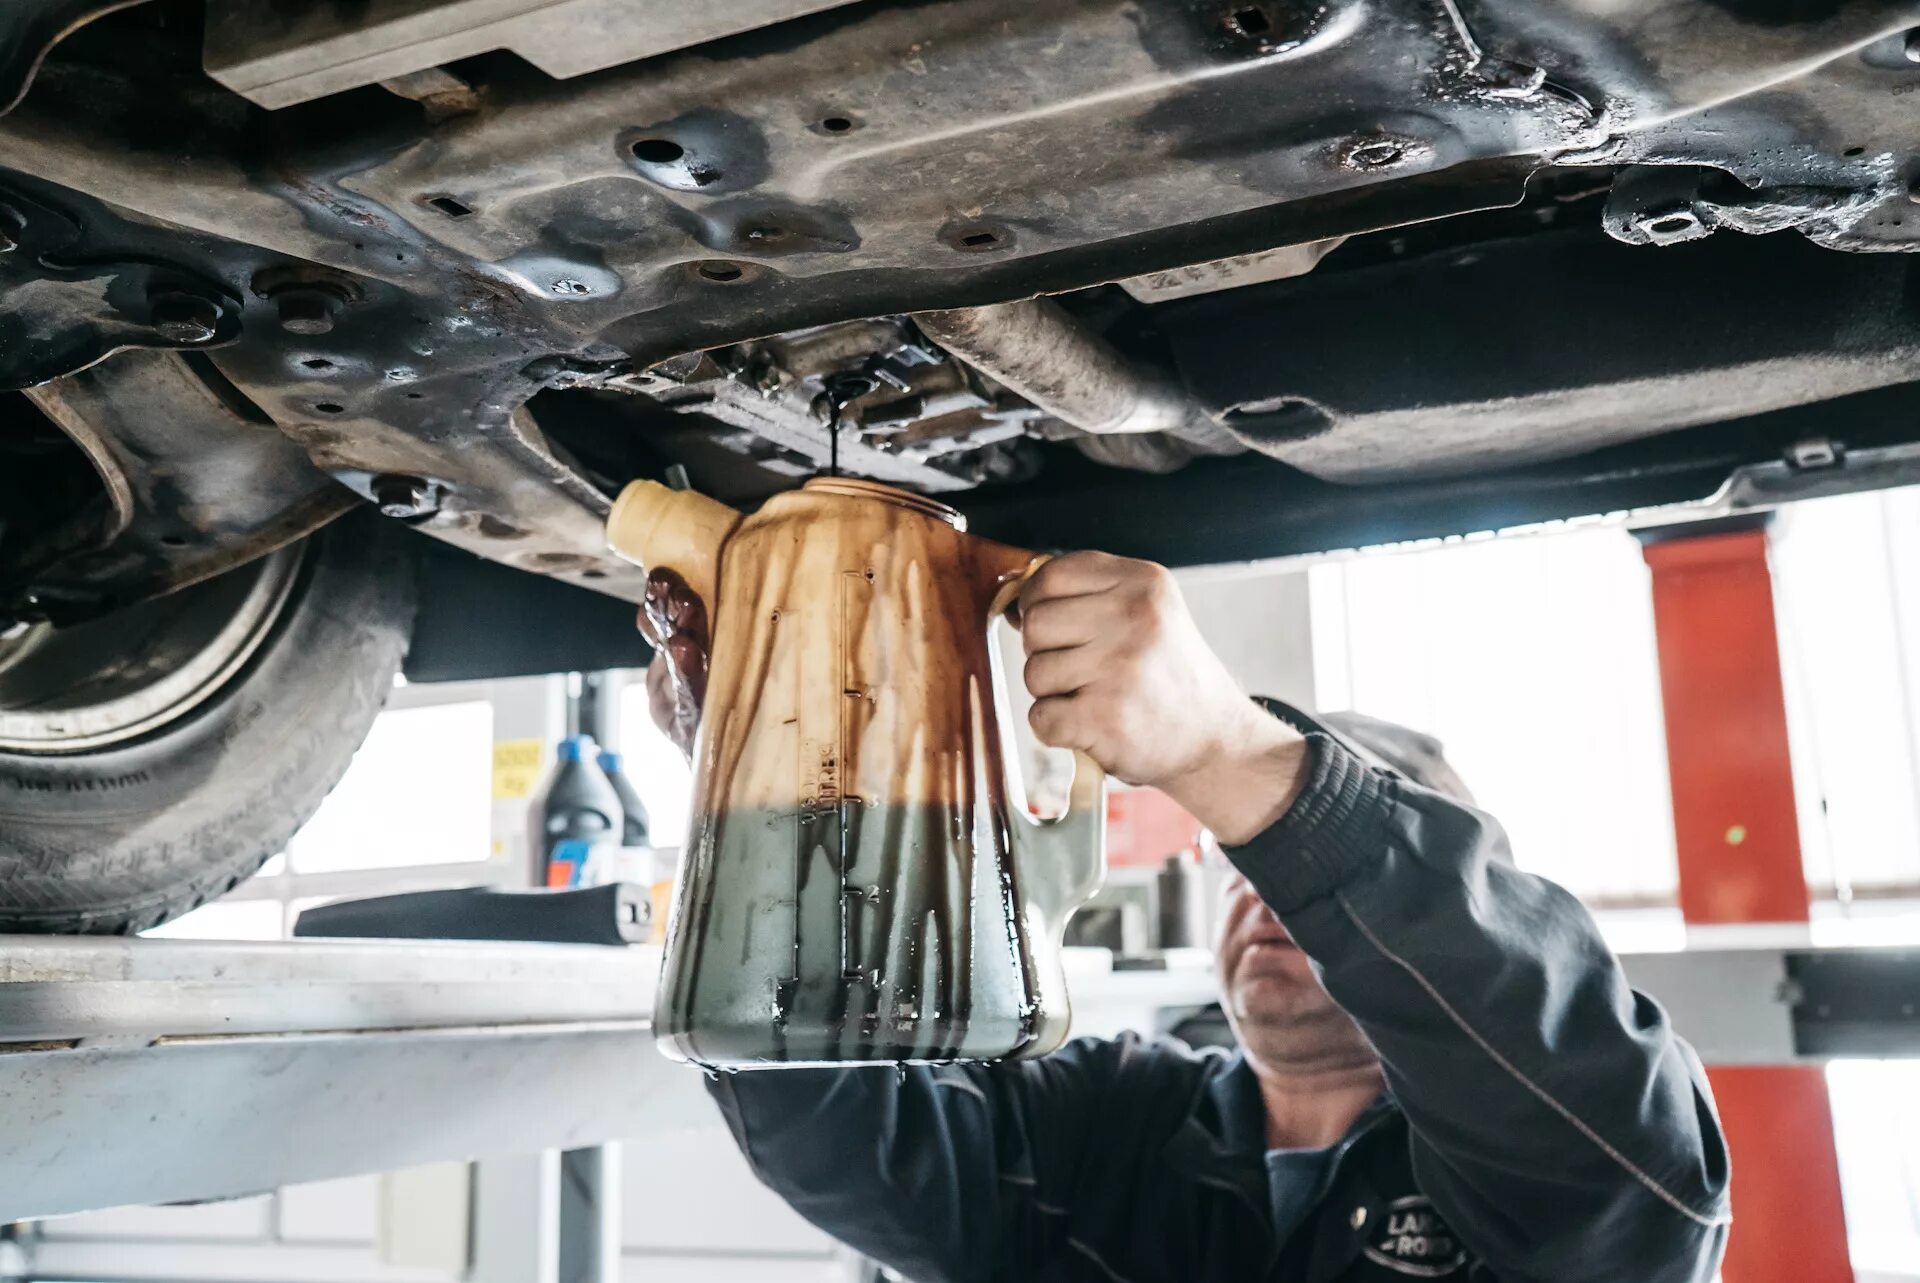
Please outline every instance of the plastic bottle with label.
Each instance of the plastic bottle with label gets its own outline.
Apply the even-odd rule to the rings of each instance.
[[[582,875],[583,882],[592,886],[617,881],[643,886],[649,886],[653,879],[654,854],[650,840],[645,806],[624,770],[622,754],[604,748],[597,754],[598,765],[618,796],[623,810],[622,837],[617,845],[595,849],[595,860]]]
[[[623,810],[623,823],[621,845],[627,847],[650,847],[648,819],[644,803],[625,772],[623,754],[602,748],[597,755],[598,763],[617,795]]]
[[[590,866],[602,864],[622,844],[625,816],[618,792],[596,759],[596,747],[590,736],[573,736],[559,742],[555,770],[533,805],[534,846],[538,863],[534,871],[536,884],[551,887],[584,885]]]

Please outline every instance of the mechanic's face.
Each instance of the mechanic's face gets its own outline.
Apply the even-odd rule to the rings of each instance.
[[[1249,1059],[1259,1067],[1294,1072],[1330,1070],[1378,1064],[1376,1055],[1350,1017],[1336,1005],[1278,919],[1238,872],[1230,872],[1224,882],[1215,944],[1216,964],[1224,1008]]]

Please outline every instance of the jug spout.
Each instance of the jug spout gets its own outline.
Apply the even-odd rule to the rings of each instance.
[[[722,546],[743,515],[731,507],[690,491],[676,490],[651,480],[638,480],[625,486],[607,519],[607,541],[617,554],[645,568],[651,576],[661,571],[676,576],[709,612],[714,605]]]

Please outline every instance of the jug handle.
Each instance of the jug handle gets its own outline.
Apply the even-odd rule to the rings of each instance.
[[[1028,905],[1039,913],[1045,936],[1057,949],[1069,914],[1097,892],[1105,877],[1105,775],[1101,767],[1086,753],[1073,749],[1074,772],[1065,813],[1047,821],[1020,813],[1009,817],[1010,842]],[[991,602],[987,625],[1012,611],[1021,588],[1048,558],[1037,554],[1020,573],[1002,583]]]

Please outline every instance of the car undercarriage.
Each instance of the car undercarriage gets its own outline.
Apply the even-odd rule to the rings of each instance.
[[[1318,483],[1429,485],[1904,384],[1919,340],[1900,252],[1920,237],[1904,94],[1920,85],[1913,5],[1703,3],[1609,6],[1430,3],[722,4],[679,24],[612,1],[552,6],[46,3],[11,6],[1,124],[0,386],[21,390],[107,474],[111,504],[9,523],[0,578],[15,614],[84,615],[208,576],[317,527],[359,494],[417,529],[494,559],[631,598],[639,578],[603,551],[598,528],[609,486],[677,461],[723,497],[753,499],[827,466],[837,425],[841,469],[959,499],[1035,543],[1079,543],[1087,527],[1043,515],[1066,496],[1155,493],[1125,473],[1191,469],[1214,484],[1338,504]],[[1172,559],[1302,550],[1321,540],[1277,531]]]
[[[0,750],[65,752],[138,738],[164,707],[75,740],[43,711],[108,678],[48,670],[49,639],[220,582],[361,507],[454,549],[626,603],[643,597],[644,575],[604,546],[609,497],[634,477],[670,477],[746,505],[830,468],[943,497],[985,534],[1034,547],[1098,546],[1178,564],[1297,554],[1669,505],[1729,510],[1920,476],[1920,328],[1910,250],[1920,243],[1920,170],[1907,95],[1920,89],[1920,4],[1783,0],[1258,0],[917,0],[718,0],[695,9],[622,0],[14,0],[0,15]],[[159,651],[169,672],[194,668],[177,638]],[[250,662],[235,649],[201,684]]]

